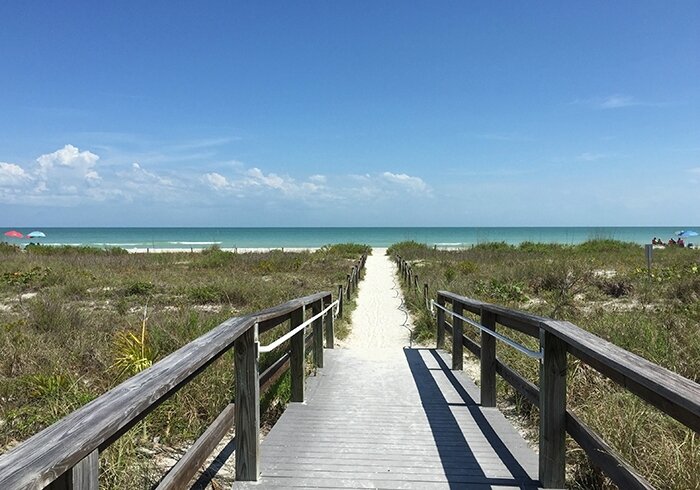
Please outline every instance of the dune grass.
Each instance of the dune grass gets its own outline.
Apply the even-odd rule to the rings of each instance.
[[[83,247],[29,247],[24,253],[13,247],[0,247],[0,453],[56,421],[230,317],[246,314],[296,298],[324,290],[337,294],[337,284],[343,284],[351,265],[370,248],[361,245],[343,244],[324,247],[316,252],[280,252],[236,254],[213,248],[200,253],[131,254]],[[192,442],[234,396],[232,358],[230,351],[100,455],[103,488],[149,488],[162,473],[148,453],[157,444],[177,447]],[[263,408],[273,412],[285,401],[285,377],[262,399]],[[261,357],[262,370],[274,360],[269,356]],[[347,331],[347,323],[341,320],[338,326],[339,335]],[[344,311],[349,312],[354,304],[347,301]]]
[[[608,240],[592,240],[577,246],[529,243],[514,246],[503,243],[488,243],[457,251],[440,251],[415,242],[398,243],[388,250],[410,262],[421,283],[428,282],[431,298],[441,289],[469,297],[571,322],[619,346],[700,383],[700,251],[675,248],[655,251],[651,274],[647,271],[643,246]],[[599,434],[658,489],[700,489],[700,442],[696,434],[600,375],[595,370],[570,357],[567,405]],[[569,487],[585,489],[607,489],[616,487],[590,465],[582,451],[569,441]],[[430,342],[435,332],[435,322],[423,307],[422,296],[406,291],[407,299],[416,319],[416,336],[424,342]],[[533,382],[538,382],[538,365],[498,342],[496,355]],[[517,406],[536,428],[538,413],[502,381],[499,385],[499,398]],[[536,341],[509,330],[508,335],[536,349]]]

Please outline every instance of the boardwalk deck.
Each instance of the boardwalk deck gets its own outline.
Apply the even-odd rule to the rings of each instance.
[[[366,356],[345,348],[327,352],[326,367],[309,380],[307,401],[302,404],[291,404],[262,443],[261,479],[256,483],[238,482],[234,488],[377,488],[426,489],[537,488],[537,457],[518,433],[497,409],[480,407],[478,389],[464,374],[450,370],[446,355],[432,349],[400,349],[392,350],[382,349],[382,356]]]

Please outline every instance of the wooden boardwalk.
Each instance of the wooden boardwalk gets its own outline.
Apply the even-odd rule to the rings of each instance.
[[[464,374],[449,369],[447,357],[433,349],[399,349],[382,349],[383,356],[368,356],[349,349],[326,350],[326,367],[308,379],[306,403],[291,404],[261,444],[261,477],[257,483],[237,482],[234,488],[305,488],[488,489],[524,489],[539,488],[537,480],[538,457],[497,409],[479,406],[479,390]]]

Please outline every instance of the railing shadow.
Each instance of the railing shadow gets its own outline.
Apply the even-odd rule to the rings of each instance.
[[[450,488],[468,488],[472,489],[505,486],[523,489],[537,489],[540,483],[532,479],[501,439],[485,416],[476,402],[467,392],[444,361],[434,349],[403,349],[434,438],[435,444]],[[497,457],[485,455],[474,443],[467,440],[453,411],[455,404],[447,401],[434,376],[435,371],[441,371],[464,403],[457,404],[466,409]],[[492,470],[499,459],[511,476],[489,477],[481,466],[486,461]],[[430,368],[420,352],[426,352],[432,355],[438,367]]]

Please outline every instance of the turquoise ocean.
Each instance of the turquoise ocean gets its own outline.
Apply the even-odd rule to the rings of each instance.
[[[592,239],[612,239],[642,244],[649,243],[654,236],[666,241],[682,229],[700,231],[700,226],[679,227],[353,227],[305,228],[40,228],[17,228],[24,234],[37,230],[44,232],[47,237],[31,241],[52,245],[83,245],[103,247],[144,248],[168,248],[195,249],[218,245],[223,248],[251,248],[318,247],[327,244],[351,242],[362,243],[378,247],[385,247],[404,240],[411,240],[441,247],[464,247],[485,242],[505,242],[509,244],[517,244],[527,241],[546,243],[577,244]],[[29,239],[13,239],[1,236],[7,243],[27,244]]]

